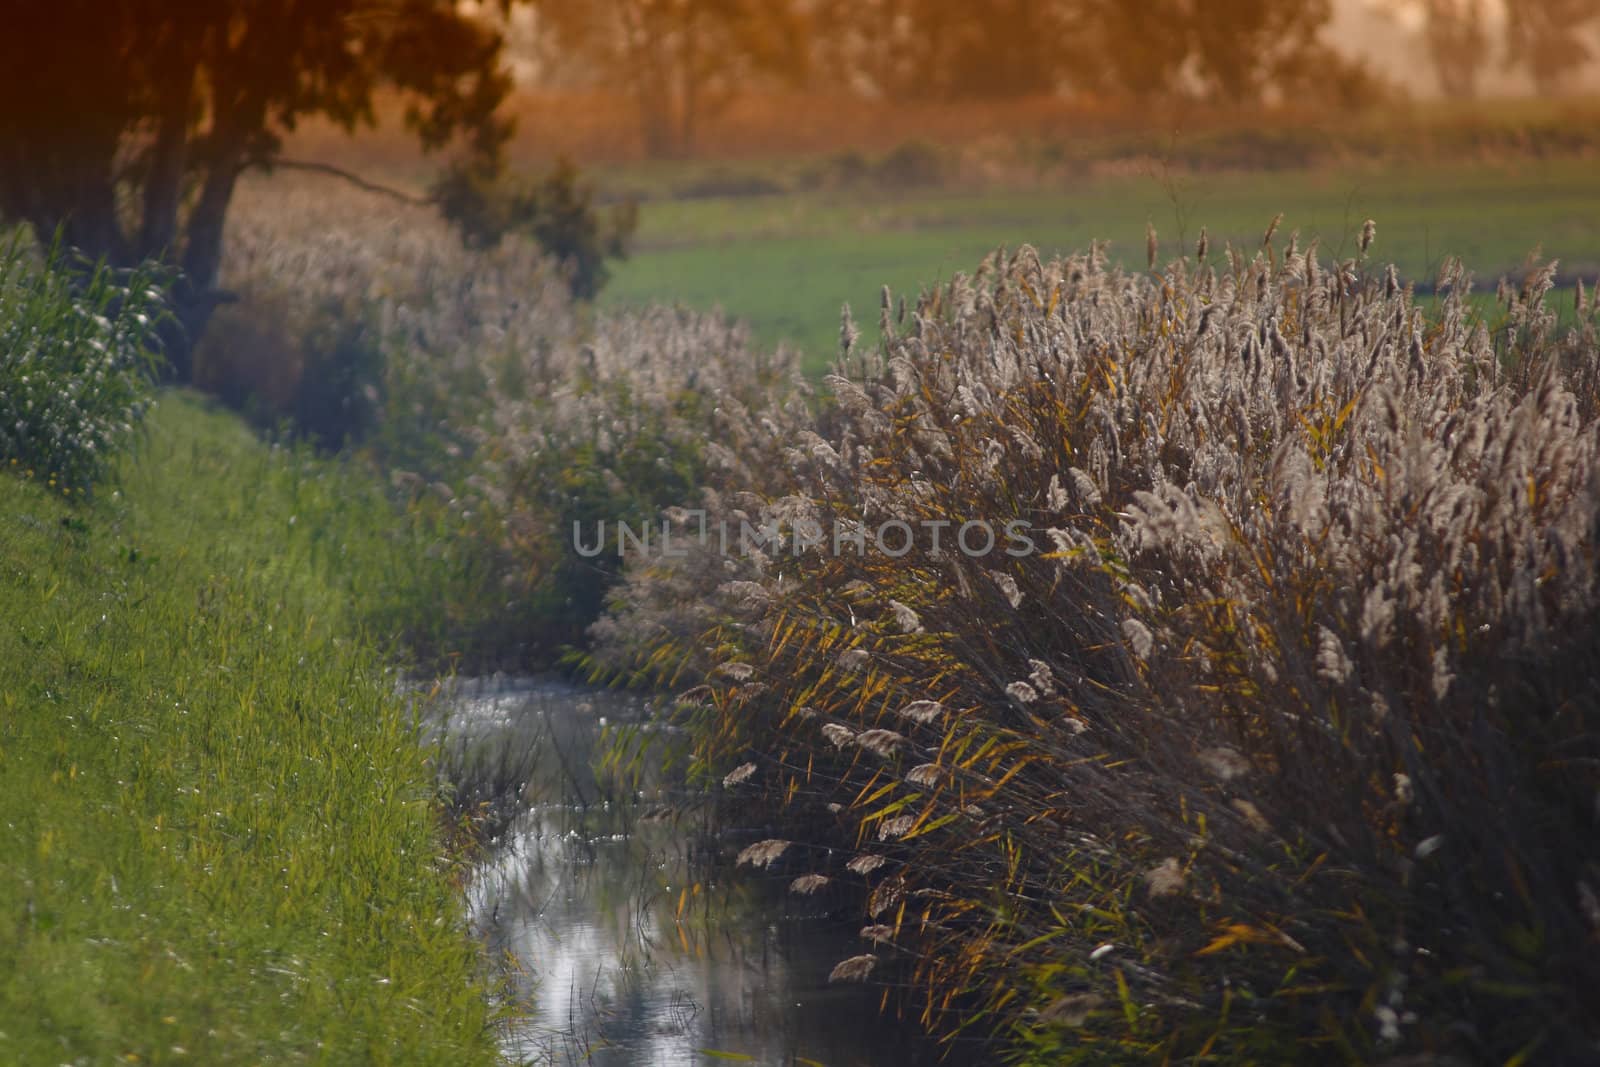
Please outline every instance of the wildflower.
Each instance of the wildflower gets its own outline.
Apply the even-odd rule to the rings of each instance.
[[[1046,663],[1037,659],[1029,659],[1030,672],[1028,678],[1029,683],[1040,693],[1046,696],[1053,696],[1055,692],[1054,678],[1050,666]]]
[[[848,958],[838,963],[831,971],[828,977],[828,982],[851,981],[864,981],[870,976],[877,962],[877,957],[871,953]]]
[[[756,764],[752,762],[746,762],[727,774],[723,780],[724,788],[730,788],[747,780],[754,775],[757,769]]]
[[[1251,801],[1241,798],[1235,798],[1230,805],[1243,816],[1247,824],[1254,830],[1264,833],[1270,831],[1270,825],[1257,807]]]
[[[859,875],[867,875],[884,865],[886,861],[883,856],[864,853],[858,855],[846,864],[847,869]]]
[[[868,915],[875,919],[894,908],[905,899],[906,891],[903,877],[896,875],[878,884],[870,895],[868,903]]]
[[[1070,502],[1068,495],[1061,485],[1058,474],[1053,473],[1047,486],[1045,500],[1047,508],[1054,513],[1064,511]]]
[[[1317,674],[1320,678],[1338,684],[1348,680],[1353,670],[1353,663],[1345,653],[1342,644],[1336,635],[1325,626],[1318,626]]]
[[[799,876],[790,883],[789,892],[801,895],[812,895],[829,885],[830,879],[826,876],[816,873]]]
[[[1082,1026],[1093,1012],[1105,1003],[1104,998],[1097,994],[1088,992],[1072,994],[1058,998],[1040,1012],[1040,1022],[1055,1023],[1075,1028]]]
[[[934,700],[918,700],[905,705],[899,710],[898,714],[916,723],[925,725],[934,722],[946,712],[943,704]]]
[[[823,736],[837,748],[842,749],[852,742],[855,738],[855,734],[850,730],[842,725],[830,722],[823,725],[821,729]]]
[[[869,653],[864,649],[854,648],[840,652],[836,658],[840,666],[847,671],[852,672],[858,671],[868,663]]]
[[[1201,750],[1198,754],[1198,758],[1204,768],[1215,777],[1223,781],[1229,781],[1251,771],[1251,765],[1247,759],[1235,749],[1225,746],[1217,746]]]
[[[780,839],[768,839],[751,845],[742,850],[737,857],[736,866],[750,865],[761,868],[768,867],[786,852],[791,843]]]
[[[1144,877],[1149,894],[1157,898],[1175,895],[1182,890],[1185,879],[1185,875],[1179,862],[1176,858],[1169,857],[1147,872]]]
[[[1000,589],[1007,601],[1013,609],[1018,608],[1023,600],[1023,596],[1015,580],[1010,575],[992,573],[991,577],[996,586]]]
[[[1086,472],[1076,467],[1069,467],[1068,472],[1073,488],[1079,499],[1085,507],[1093,507],[1099,505],[1102,498],[1101,493],[1093,478]]]
[[[1149,629],[1137,619],[1129,618],[1122,623],[1122,631],[1129,644],[1136,656],[1142,660],[1149,657],[1154,647],[1154,638]]]
[[[1028,682],[1018,681],[1006,685],[1005,692],[1010,698],[1022,704],[1031,704],[1039,701],[1039,693]]]
[[[862,748],[884,758],[889,758],[899,751],[906,743],[906,739],[901,735],[893,731],[884,729],[873,729],[862,732],[855,737],[855,742]]]
[[[1578,886],[1578,893],[1580,910],[1595,935],[1600,936],[1600,897],[1587,881],[1579,881]]]
[[[737,682],[747,681],[756,674],[752,664],[731,662],[719,665],[716,672]]]
[[[901,815],[880,822],[877,836],[880,841],[890,841],[902,837],[910,831],[915,822],[915,817],[910,815]]]
[[[1278,212],[1271,221],[1265,232],[1262,243],[1263,248],[1270,245],[1274,236],[1284,217],[1284,213]]]
[[[1436,700],[1443,701],[1447,696],[1455,677],[1450,669],[1449,650],[1441,645],[1435,652],[1432,658],[1432,689]]]
[[[851,354],[860,335],[853,321],[849,304],[845,303],[841,310],[841,324],[839,338],[839,347],[841,358],[846,358]]]
[[[896,600],[890,599],[889,605],[897,624],[904,633],[910,634],[923,632],[922,624],[916,612],[906,605]]]

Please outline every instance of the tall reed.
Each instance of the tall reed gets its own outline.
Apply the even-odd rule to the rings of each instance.
[[[730,797],[779,809],[824,876],[861,886],[864,951],[840,976],[898,975],[917,992],[930,1025],[995,1028],[1022,1058],[1051,1063],[1163,1057],[1365,1059],[1424,1052],[1479,1061],[1593,1055],[1600,1015],[1600,857],[1597,853],[1600,479],[1600,345],[1592,306],[1563,334],[1546,304],[1553,264],[1482,317],[1467,305],[1468,276],[1452,261],[1439,274],[1439,305],[1426,311],[1393,271],[1369,264],[1370,223],[1355,258],[1332,262],[1270,231],[1258,250],[1183,258],[1148,274],[1109,268],[1100,249],[1047,262],[1025,247],[896,309],[885,292],[882,347],[863,352],[847,316],[830,406],[820,414],[720,411],[710,483],[694,502],[717,518],[856,532],[902,521],[915,533],[905,554],[793,545],[726,558],[718,550],[635,558],[600,636],[658,678],[698,681],[682,702],[707,777],[726,773]],[[1028,523],[1036,551],[968,555],[951,536],[968,521]]]

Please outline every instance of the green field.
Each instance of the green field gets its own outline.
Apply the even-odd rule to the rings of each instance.
[[[0,1063],[489,1063],[496,1057],[479,955],[465,934],[451,864],[444,859],[432,775],[382,654],[360,636],[355,607],[397,572],[386,535],[394,516],[377,486],[340,463],[259,443],[235,417],[206,412],[196,400],[169,393],[152,416],[143,444],[123,466],[120,488],[85,498],[11,460],[0,483],[0,882]]]
[[[930,190],[896,196],[879,190],[817,191],[754,197],[652,201],[644,204],[635,255],[619,266],[602,300],[613,308],[663,299],[722,309],[749,321],[759,342],[799,344],[813,373],[827,364],[837,344],[839,309],[847,301],[870,337],[882,284],[907,295],[973,266],[994,247],[1030,243],[1046,253],[1083,249],[1094,239],[1110,240],[1112,255],[1129,266],[1144,267],[1146,221],[1156,225],[1164,257],[1178,254],[1180,231],[1189,246],[1205,224],[1218,251],[1225,239],[1253,249],[1275,213],[1285,213],[1280,237],[1299,229],[1303,241],[1320,236],[1326,256],[1350,255],[1364,218],[1378,220],[1374,259],[1396,262],[1407,277],[1428,278],[1444,254],[1458,256],[1483,280],[1517,268],[1535,248],[1586,276],[1600,272],[1600,201],[1591,164],[1577,159],[1490,165],[1431,165],[1425,168],[1185,174],[1166,179],[1156,172],[1082,179],[1069,188],[969,192]]]

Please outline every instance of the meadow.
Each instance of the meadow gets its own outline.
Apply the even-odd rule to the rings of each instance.
[[[1589,160],[1575,159],[1432,162],[1410,167],[1386,164],[1245,172],[1169,171],[1154,157],[1128,163],[1123,174],[1091,174],[1017,188],[932,186],[899,190],[874,185],[737,196],[648,200],[632,257],[619,265],[602,301],[611,308],[674,300],[702,309],[718,307],[750,323],[755,341],[768,347],[785,341],[800,348],[808,374],[820,375],[837,350],[839,308],[875,309],[882,285],[910,298],[970,267],[993,248],[1032,245],[1048,256],[1107,241],[1111,259],[1129,267],[1145,265],[1147,222],[1157,229],[1162,259],[1191,249],[1202,225],[1215,245],[1254,246],[1275,214],[1306,243],[1318,238],[1324,253],[1338,259],[1351,250],[1364,218],[1379,221],[1381,255],[1395,262],[1405,278],[1431,284],[1446,253],[1465,260],[1491,292],[1499,275],[1518,272],[1532,253],[1560,260],[1564,279],[1600,277],[1600,210]],[[639,190],[694,184],[695,176],[619,167],[602,172],[601,182]],[[735,176],[785,175],[779,163],[727,164]]]
[[[809,376],[820,377],[837,350],[839,306],[873,309],[885,284],[908,299],[970,267],[993,248],[1029,244],[1047,254],[1069,253],[1103,240],[1115,262],[1144,265],[1147,222],[1157,228],[1163,262],[1207,227],[1214,242],[1252,246],[1273,216],[1333,257],[1348,253],[1364,218],[1383,228],[1379,250],[1409,280],[1430,284],[1445,254],[1462,258],[1491,293],[1500,274],[1521,271],[1530,253],[1561,260],[1560,290],[1600,275],[1600,215],[1592,175],[1600,144],[1595,101],[1399,101],[1353,115],[1284,107],[1251,112],[1198,106],[1076,105],[1056,99],[903,103],[810,95],[750,94],[708,121],[692,159],[644,159],[626,95],[607,91],[578,96],[524,92],[510,102],[520,127],[509,151],[513,172],[534,176],[563,154],[577,160],[604,200],[637,199],[643,207],[632,257],[615,266],[601,306],[620,309],[676,300],[703,311],[718,307],[748,324],[758,345],[795,344]],[[290,155],[329,160],[419,193],[429,166],[394,135],[371,134],[352,140],[330,126],[312,124],[290,141]],[[891,157],[909,153],[923,165],[879,174]]]
[[[576,300],[526,234],[475,248],[434,212],[301,176],[246,179],[231,214],[222,283],[235,292],[195,355],[196,377],[267,432],[171,391],[150,413],[144,307],[107,277],[76,288],[14,251],[6,305],[0,604],[0,803],[7,811],[0,902],[20,933],[0,954],[1,1058],[480,1062],[492,1057],[493,1022],[481,960],[461,928],[460,864],[445,848],[471,792],[441,788],[400,695],[398,671],[586,666],[597,676],[674,693],[693,775],[733,827],[772,833],[739,858],[860,918],[860,948],[834,969],[946,1035],[961,1030],[1021,1063],[1369,1061],[1413,1055],[1507,1063],[1593,1052],[1600,865],[1578,842],[1593,830],[1600,318],[1581,285],[1600,265],[1600,232],[1585,153],[1441,153],[1407,168],[1392,142],[1378,159],[1297,160],[1272,170],[1164,164],[1144,149],[1100,166],[1055,151],[1028,177],[987,178],[935,145],[848,156],[746,156],[664,167],[614,159],[594,172],[604,194],[648,193],[636,246],[595,308]],[[637,550],[593,563],[570,543],[575,523],[667,521],[685,532],[696,511],[732,524],[1033,522],[1039,552],[972,561],[919,538],[901,557],[781,548],[742,556]]]

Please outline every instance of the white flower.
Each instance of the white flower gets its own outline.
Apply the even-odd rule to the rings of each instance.
[[[727,774],[723,780],[724,787],[731,787],[749,779],[757,770],[756,764],[752,762],[746,762]]]
[[[1143,623],[1136,619],[1128,618],[1122,624],[1122,632],[1137,657],[1142,660],[1148,659],[1154,647],[1154,638],[1151,632]]]
[[[833,968],[828,977],[830,983],[840,981],[864,981],[872,972],[877,962],[877,957],[871,953],[848,958],[840,962]]]
[[[1169,857],[1145,873],[1144,878],[1150,895],[1156,898],[1175,895],[1181,891],[1185,881],[1185,875],[1179,862],[1176,858]]]
[[[1024,704],[1033,704],[1040,698],[1038,692],[1028,682],[1018,681],[1009,684],[1005,690],[1007,695],[1018,702]]]
[[[750,845],[740,852],[736,861],[736,866],[751,865],[756,867],[765,868],[782,856],[792,843],[779,839],[769,839]]]
[[[940,702],[932,700],[918,700],[904,706],[898,711],[901,716],[919,724],[927,724],[936,720],[945,713],[945,708]]]
[[[1215,777],[1223,781],[1228,781],[1248,773],[1252,769],[1249,760],[1236,750],[1227,746],[1216,746],[1199,751],[1197,757],[1204,768]]]

